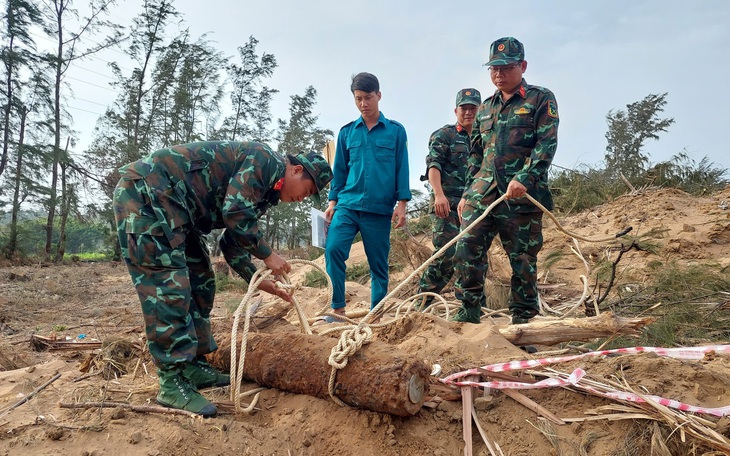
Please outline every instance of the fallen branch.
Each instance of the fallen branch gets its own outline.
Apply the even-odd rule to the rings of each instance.
[[[78,382],[88,378],[96,376],[101,374],[101,371],[96,371],[98,372],[95,372],[83,375],[72,380],[73,383]]]
[[[524,377],[517,376],[502,372],[495,372],[489,371],[479,367],[475,369],[484,376],[489,378],[501,381],[509,381],[525,383],[536,383],[537,381],[528,377]]]
[[[498,327],[498,332],[514,345],[553,345],[564,342],[583,340],[619,335],[628,336],[639,336],[641,328],[655,321],[653,317],[633,318],[625,318],[607,312],[595,317],[554,320],[533,319],[531,323]]]
[[[156,413],[163,414],[182,415],[197,418],[202,416],[195,413],[184,410],[152,405],[135,405],[126,403],[114,402],[86,402],[82,403],[60,403],[59,408],[81,408],[85,409],[92,408],[122,408],[131,410],[135,412],[144,413]]]
[[[657,420],[658,418],[651,416],[647,414],[637,413],[615,413],[613,414],[609,414],[590,416],[586,417],[568,418],[563,418],[563,421],[567,423],[580,422],[593,421],[604,420],[615,421],[629,419],[633,420],[640,419],[653,420]]]
[[[22,399],[17,402],[1,413],[0,414],[1,418],[14,409],[27,402],[33,397],[41,391],[47,387],[61,377],[61,373],[58,373],[45,383],[38,387]]]

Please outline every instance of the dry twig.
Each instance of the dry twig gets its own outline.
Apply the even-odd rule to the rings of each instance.
[[[27,402],[33,397],[41,391],[47,387],[61,377],[62,374],[58,373],[49,380],[34,390],[22,399],[17,402],[1,413],[0,414],[0,418],[4,416],[8,413],[14,409]]]
[[[126,403],[114,402],[87,402],[83,403],[60,403],[58,407],[63,408],[123,408],[142,413],[156,413],[188,416],[196,418],[200,418],[200,415],[184,410],[152,405],[135,405]]]

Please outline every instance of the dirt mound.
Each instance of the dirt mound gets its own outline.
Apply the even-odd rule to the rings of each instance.
[[[134,346],[143,346],[143,323],[137,298],[123,264],[77,262],[71,265],[42,267],[24,266],[0,268],[0,363],[6,372],[0,372],[0,454],[165,455],[457,455],[463,453],[462,406],[457,392],[433,378],[431,398],[415,416],[408,418],[342,407],[332,401],[274,390],[264,391],[252,416],[224,413],[212,419],[135,412],[125,408],[60,408],[59,403],[116,402],[141,406],[154,405],[157,376],[146,352],[124,363],[125,369],[106,370],[107,376],[81,372],[81,367],[99,364],[98,350],[86,350],[82,343],[126,339]],[[626,419],[626,404],[571,389],[551,388],[520,391],[523,395],[567,423],[556,425],[499,390],[477,392],[476,413],[490,442],[497,443],[505,455],[646,455],[664,441],[670,454],[724,454],[721,450],[691,435],[691,424],[678,422],[672,435],[655,417]],[[656,251],[630,251],[624,261],[640,277],[644,265],[654,261],[710,262],[727,266],[730,262],[730,189],[699,199],[674,190],[656,190],[623,197],[581,214],[559,219],[565,228],[585,236],[604,237],[632,225],[634,236],[646,236],[658,245]],[[641,354],[583,359],[551,366],[566,375],[581,367],[592,381],[708,407],[726,406],[730,391],[730,358],[720,353],[693,361]],[[428,366],[441,365],[439,377],[488,364],[546,356],[544,350],[532,356],[507,342],[491,324],[474,325],[451,323],[431,315],[417,314],[375,330],[375,338],[415,357]],[[545,229],[545,248],[540,258],[545,298],[553,302],[580,294],[579,275],[586,273],[583,260],[569,250],[578,248],[548,220]],[[260,332],[298,331],[295,312],[269,299],[262,302],[254,322]],[[230,339],[231,316],[243,293],[219,292],[213,316],[218,340]],[[312,316],[326,308],[327,290],[303,287],[295,293],[306,314]],[[34,352],[29,341],[33,333],[80,345],[78,349]],[[348,310],[369,308],[369,286],[348,282]],[[699,414],[705,424],[729,442],[729,420]],[[585,259],[607,254],[613,241],[599,244],[578,243]],[[515,380],[529,382],[543,379],[544,368],[508,373]],[[226,410],[231,410],[227,389],[212,389],[204,393]],[[505,274],[500,249],[491,250],[495,280]],[[477,429],[473,428],[474,455],[489,455]],[[13,406],[57,374],[61,376],[22,405]],[[391,288],[410,273],[406,270],[394,273]],[[298,268],[291,279],[301,281],[306,271]],[[365,261],[356,245],[350,258]],[[560,254],[558,261],[545,262],[552,251]],[[614,419],[595,419],[598,414],[613,413]],[[506,320],[496,318],[494,324],[506,324]],[[257,385],[244,384],[243,391]]]
[[[704,197],[694,197],[675,189],[646,190],[635,194],[628,194],[579,214],[557,218],[561,226],[568,231],[593,239],[610,237],[631,226],[631,231],[624,237],[597,243],[577,241],[560,231],[554,222],[546,217],[544,223],[544,246],[539,258],[540,282],[552,284],[557,291],[543,293],[548,301],[575,297],[582,287],[580,276],[590,276],[596,272],[592,269],[602,260],[614,261],[622,246],[626,247],[635,239],[642,248],[629,250],[623,255],[618,273],[626,277],[625,281],[644,282],[652,272],[647,266],[675,262],[684,265],[703,263],[726,267],[730,264],[730,187],[718,193]],[[495,264],[495,277],[502,283],[509,282],[509,268],[506,257],[494,245],[489,254]],[[566,284],[562,288],[555,284]]]

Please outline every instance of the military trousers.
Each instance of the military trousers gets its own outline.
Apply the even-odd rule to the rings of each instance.
[[[537,282],[537,256],[543,245],[542,226],[542,212],[518,213],[511,211],[507,202],[501,202],[489,214],[458,241],[454,258],[457,279],[455,285],[457,298],[461,300],[464,308],[478,308],[486,305],[486,298],[484,294],[484,279],[488,263],[487,253],[495,236],[499,235],[502,246],[508,256],[512,272],[509,308],[513,315],[531,317],[539,313]],[[483,211],[467,204],[462,211],[462,231],[482,215]]]
[[[433,261],[423,273],[419,283],[419,292],[426,292],[439,293],[448,283],[454,275],[454,256],[456,249],[455,243],[447,249],[442,255]],[[433,228],[432,229],[432,240],[435,251],[439,250],[455,237],[459,234],[460,224],[458,214],[455,208],[451,210],[446,218],[439,217],[432,213],[431,216]],[[427,303],[432,301],[428,298]]]
[[[148,347],[156,366],[163,368],[170,368],[177,364],[191,361],[217,349],[212,333],[209,319],[215,296],[215,277],[204,240],[192,227],[178,227],[172,242],[163,229],[159,216],[160,210],[155,210],[154,192],[145,184],[144,179],[134,179],[122,178],[115,189],[113,202],[121,251],[141,303]]]

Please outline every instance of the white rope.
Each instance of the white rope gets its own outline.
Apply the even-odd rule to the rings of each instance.
[[[419,298],[432,296],[438,300],[429,311],[434,314],[439,307],[444,308],[447,320],[455,306],[449,303],[440,295],[428,292],[415,295],[403,301],[397,306],[395,319],[386,323],[376,323],[393,305],[386,306],[386,303],[399,293],[413,278],[420,277],[424,270],[437,259],[444,255],[446,251],[478,224],[499,204],[506,199],[506,195],[502,195],[487,207],[480,216],[436,252],[388,294],[357,323],[346,317],[337,316],[350,323],[342,326],[331,326],[318,333],[323,335],[342,330],[338,343],[332,349],[328,362],[332,368],[329,381],[329,393],[333,400],[341,405],[346,406],[335,394],[336,371],[345,367],[349,357],[371,341],[373,333],[372,328],[384,327],[399,319],[401,309],[405,308],[404,316],[413,310]],[[231,338],[231,377],[235,378],[231,391],[231,399],[235,405],[236,411],[240,413],[240,392],[251,313],[248,309],[250,300],[261,282],[270,276],[271,271],[267,269],[256,270],[248,290],[235,312]],[[553,214],[531,196],[525,193],[525,197],[551,218],[560,231],[574,238],[590,242],[603,242],[617,238],[627,233],[631,228],[609,237],[593,239],[581,236],[564,229]],[[321,267],[310,261],[293,259],[288,262],[311,265],[323,272],[327,280],[328,303],[332,302],[332,287],[331,278]],[[312,334],[308,321],[297,301],[293,296],[292,302],[295,307],[303,332]],[[237,364],[236,348],[239,320],[241,311],[245,311],[244,328],[240,351],[240,360]],[[284,274],[284,283],[276,282],[278,286],[292,293],[298,288],[289,284],[288,276]],[[496,311],[486,312],[485,317],[503,313],[501,309]],[[257,394],[252,404],[259,398]],[[247,410],[254,408],[250,405]]]
[[[487,207],[482,214],[452,239],[438,250],[425,262],[414,271],[394,289],[383,298],[357,325],[355,331],[350,331],[349,325],[330,328],[320,334],[343,330],[337,345],[332,349],[329,363],[332,367],[329,385],[330,396],[337,402],[343,404],[335,395],[335,384],[336,370],[341,369],[340,364],[336,360],[342,359],[344,350],[349,350],[354,346],[361,346],[370,342],[373,333],[366,334],[361,328],[368,326],[384,326],[385,324],[374,325],[370,323],[376,321],[384,314],[394,306],[386,307],[386,303],[395,296],[415,277],[420,277],[423,271],[438,258],[444,255],[446,251],[475,226],[481,222],[496,206],[506,199],[506,195],[502,195]],[[565,230],[556,218],[541,204],[528,194],[524,196],[551,218],[559,230],[572,237],[589,242],[602,242],[614,239],[627,233],[631,227],[611,237],[593,239],[583,237]],[[399,310],[405,303],[401,303]],[[350,340],[353,336],[356,340]]]
[[[236,380],[231,383],[230,396],[231,400],[234,404],[236,412],[251,413],[255,404],[258,400],[258,392],[251,403],[245,410],[241,410],[240,399],[249,393],[240,393],[244,369],[248,335],[250,327],[250,320],[253,313],[257,305],[249,305],[260,284],[271,276],[271,269],[263,268],[256,271],[250,281],[246,295],[242,299],[234,313],[234,320],[231,332],[231,350],[230,377]],[[277,288],[286,290],[292,297],[292,302],[300,322],[302,332],[311,335],[312,331],[305,314],[294,294],[298,290],[298,286],[292,286],[288,276],[285,272],[280,279],[275,281]],[[288,261],[291,264],[302,264],[312,266],[320,270],[327,279],[328,302],[331,302],[333,290],[331,280],[325,271],[317,264],[307,260],[293,259]],[[240,361],[238,360],[237,337],[241,313],[244,313],[244,324],[240,350]]]

